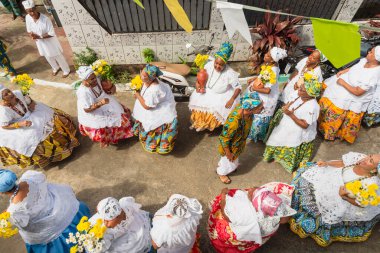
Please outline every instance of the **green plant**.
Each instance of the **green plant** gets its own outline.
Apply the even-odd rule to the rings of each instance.
[[[187,64],[187,59],[183,58],[180,56],[178,56],[179,62],[182,64]]]
[[[74,65],[75,69],[78,69],[80,65],[81,66],[88,66],[92,64],[97,60],[98,60],[98,56],[94,50],[88,47],[86,47],[86,49],[78,53],[74,53]]]
[[[115,76],[115,80],[114,83],[126,83],[130,82],[132,78],[130,73],[127,71],[123,71],[121,72],[117,72]]]
[[[260,35],[261,37],[253,42],[253,46],[249,49],[251,54],[249,58],[250,64],[250,71],[253,73],[258,73],[260,70],[260,66],[263,62],[264,55],[274,46],[284,48],[288,50],[288,51],[292,51],[299,42],[300,38],[296,33],[294,25],[300,22],[304,18],[300,17],[296,17],[290,20],[289,15],[286,20],[282,21],[280,19],[280,14],[273,15],[272,16],[270,12],[265,13],[264,22],[251,29],[251,33],[255,33]]]
[[[153,61],[155,57],[155,54],[153,50],[149,48],[146,48],[142,50],[142,56],[144,57],[144,61],[147,63],[149,63]]]

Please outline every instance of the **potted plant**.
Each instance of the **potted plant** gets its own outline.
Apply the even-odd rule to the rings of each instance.
[[[205,71],[204,67],[207,62],[209,57],[208,55],[204,55],[198,54],[195,59],[194,62],[199,69],[198,73],[197,74],[197,78],[196,89],[198,93],[205,93],[206,84],[208,79],[208,75],[206,69]]]

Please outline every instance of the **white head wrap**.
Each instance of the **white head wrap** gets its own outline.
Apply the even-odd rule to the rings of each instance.
[[[76,73],[77,73],[79,77],[81,80],[85,80],[88,79],[91,74],[94,73],[94,72],[91,67],[92,66],[80,66]]]
[[[375,58],[376,60],[380,62],[380,46],[376,46],[374,50]]]
[[[324,62],[328,60],[328,58],[323,54],[321,50],[317,49],[316,49],[320,54],[320,62]]]
[[[284,59],[287,55],[287,54],[286,50],[278,47],[274,47],[270,50],[270,54],[272,58],[275,62],[279,62],[277,61]]]
[[[33,0],[25,0],[27,1],[23,1],[22,3],[24,7],[25,10],[28,9],[34,8],[35,6],[35,4]]]
[[[97,210],[100,217],[104,220],[112,220],[114,219],[121,214],[122,210],[122,209],[118,200],[114,198],[110,197],[109,197],[100,201],[97,206]]]
[[[183,195],[177,194],[173,194],[169,199],[168,203],[168,207],[171,214],[180,218],[190,218],[192,213],[201,214],[203,213],[202,207],[198,200],[197,200],[193,198],[189,198]]]
[[[262,238],[260,228],[256,211],[254,207],[248,197],[247,193],[243,191],[239,190],[232,196],[234,197],[226,196],[226,204],[224,210],[230,221],[229,225],[236,236],[238,240],[247,241],[253,241],[258,244],[262,244]]]

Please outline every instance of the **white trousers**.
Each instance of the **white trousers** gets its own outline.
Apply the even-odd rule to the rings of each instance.
[[[238,158],[232,162],[228,160],[226,156],[222,156],[218,164],[217,170],[217,174],[223,176],[225,176],[236,170],[239,164]]]
[[[69,66],[63,55],[64,54],[60,54],[60,55],[53,57],[49,57],[45,56],[46,59],[52,68],[53,70],[53,72],[55,72],[59,70],[60,67],[64,75],[65,75],[69,74],[70,70]]]

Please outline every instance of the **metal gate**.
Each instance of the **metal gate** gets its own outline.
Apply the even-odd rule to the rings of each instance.
[[[130,33],[153,32],[157,32],[178,31],[182,30],[174,19],[166,6],[162,0],[142,0],[145,10],[136,5],[133,0],[78,0],[81,4],[98,22],[105,30],[112,34],[115,33]],[[190,20],[195,30],[201,30],[208,29],[209,25],[211,10],[211,3],[203,0],[179,0]]]

